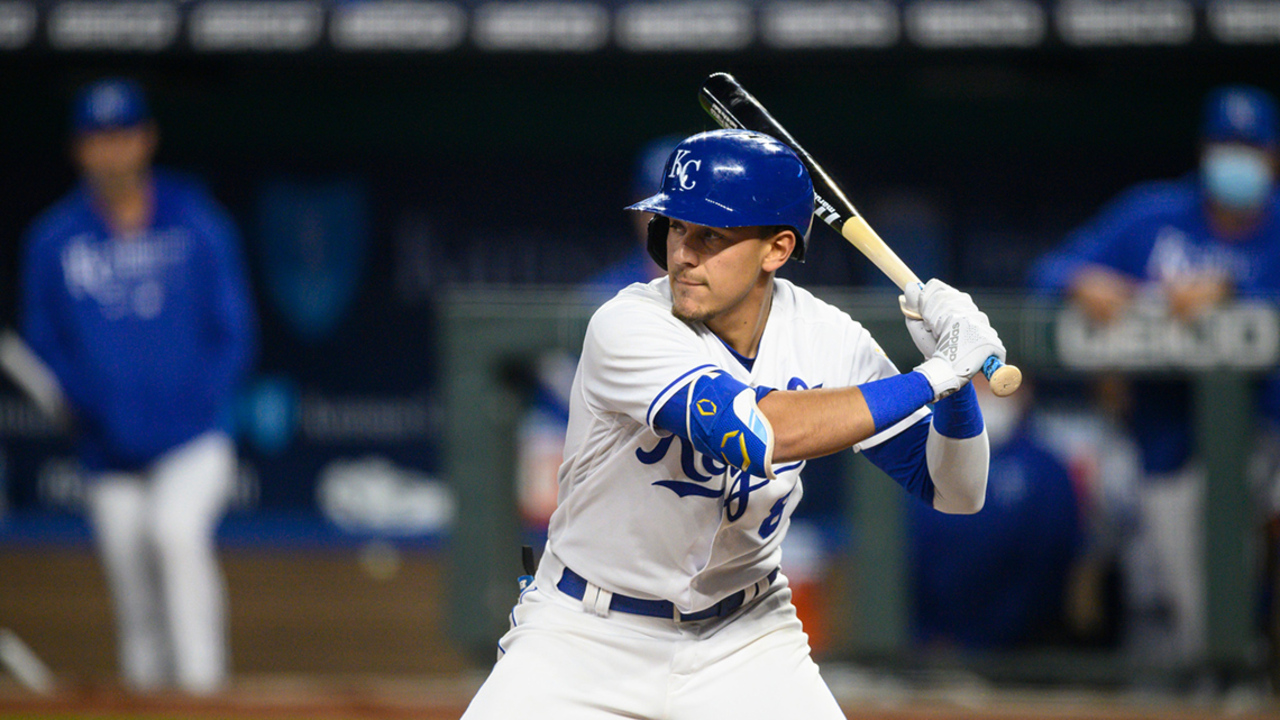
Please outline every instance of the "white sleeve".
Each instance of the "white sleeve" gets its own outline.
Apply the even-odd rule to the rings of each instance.
[[[978,512],[984,505],[989,465],[989,443],[986,431],[969,438],[959,439],[947,437],[937,432],[930,423],[926,449],[927,466],[935,489],[933,504],[934,509],[947,513],[969,514]]]
[[[717,367],[697,335],[689,326],[653,305],[638,301],[615,301],[606,304],[592,318],[587,329],[581,360],[583,396],[588,407],[596,414],[621,413],[653,429],[654,414],[678,391],[700,372]]]

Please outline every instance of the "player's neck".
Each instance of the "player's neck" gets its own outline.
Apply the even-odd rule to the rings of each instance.
[[[759,348],[759,344],[771,310],[774,285],[772,275],[766,273],[761,280],[734,310],[718,316],[706,322],[707,327],[733,350],[745,358],[754,358]]]

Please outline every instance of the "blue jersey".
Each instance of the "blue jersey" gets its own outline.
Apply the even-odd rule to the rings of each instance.
[[[936,512],[920,503],[909,503],[917,636],[924,642],[946,642],[974,648],[1005,648],[1033,639],[1061,617],[1065,589],[1071,565],[1082,547],[1083,537],[1076,494],[1064,463],[1037,444],[1024,430],[992,451],[985,507],[975,515],[952,515]]]
[[[1280,193],[1272,193],[1261,222],[1249,235],[1228,241],[1217,237],[1209,224],[1203,192],[1195,175],[1189,175],[1179,180],[1142,184],[1122,194],[1091,221],[1071,234],[1063,247],[1045,256],[1033,267],[1029,282],[1032,289],[1049,296],[1064,294],[1079,270],[1092,263],[1113,269],[1138,282],[1156,283],[1190,273],[1218,272],[1230,279],[1238,296],[1275,298],[1280,291]],[[1176,471],[1189,459],[1193,444],[1190,391],[1186,381],[1141,380],[1134,383],[1133,414],[1129,424],[1142,453],[1145,471],[1154,474]],[[1263,411],[1280,419],[1280,401],[1268,400],[1278,393],[1268,389],[1262,403]],[[1273,382],[1267,385],[1280,391],[1280,386]]]
[[[137,469],[184,442],[228,423],[231,396],[251,364],[256,329],[238,235],[226,214],[195,182],[159,171],[153,176],[153,219],[147,228],[126,238],[112,235],[83,184],[36,219],[25,238],[22,290],[22,330],[26,340],[57,376],[76,416],[81,460],[89,471]]]
[[[1079,270],[1090,263],[1109,267],[1139,281],[1161,282],[1191,272],[1219,271],[1232,280],[1236,291],[1240,296],[1272,296],[1280,287],[1280,193],[1273,193],[1258,227],[1244,237],[1228,241],[1216,236],[1209,224],[1203,194],[1196,176],[1190,175],[1178,180],[1143,184],[1124,193],[1105,208],[1097,217],[1071,234],[1063,247],[1045,256],[1034,267],[1030,277],[1031,288],[1046,293],[1063,293]]]

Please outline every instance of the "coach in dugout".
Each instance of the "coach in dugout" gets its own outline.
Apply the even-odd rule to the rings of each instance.
[[[1238,296],[1274,296],[1280,288],[1280,193],[1276,192],[1277,144],[1277,105],[1271,94],[1251,86],[1226,86],[1210,92],[1204,106],[1199,171],[1175,180],[1142,184],[1123,193],[1092,220],[1071,234],[1062,248],[1044,257],[1034,268],[1029,280],[1034,290],[1066,297],[1094,322],[1107,324],[1123,316],[1137,297],[1157,298],[1172,317],[1190,321],[1213,306]],[[1202,511],[1205,477],[1195,455],[1189,382],[1166,379],[1134,379],[1107,385],[1121,391],[1128,427],[1140,449],[1144,478],[1138,490],[1137,541],[1130,546],[1126,574],[1129,602],[1127,633],[1135,651],[1144,657],[1187,666],[1203,658],[1206,642]],[[1265,415],[1280,419],[1280,394],[1268,391],[1261,406]]]
[[[71,151],[83,182],[34,221],[24,241],[21,306],[22,335],[61,383],[85,478],[88,509],[114,602],[121,669],[128,688],[145,693],[174,687],[196,695],[214,692],[226,682],[227,671],[224,583],[217,562],[213,534],[234,486],[235,450],[228,431],[232,393],[251,365],[255,324],[237,233],[224,211],[196,182],[150,166],[159,138],[142,88],[130,79],[106,79],[82,88],[73,105]]]

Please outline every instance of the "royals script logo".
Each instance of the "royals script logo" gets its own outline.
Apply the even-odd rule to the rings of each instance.
[[[635,452],[636,459],[644,465],[655,465],[664,461],[673,448],[677,448],[680,460],[680,473],[674,477],[657,481],[651,484],[671,491],[681,498],[708,498],[718,500],[723,508],[726,521],[731,523],[739,520],[747,513],[753,494],[767,487],[771,481],[761,477],[757,477],[696,450],[693,443],[678,435],[671,434],[661,438],[652,448],[639,447]],[[775,498],[756,530],[760,538],[767,539],[777,530],[788,508],[787,503],[794,491],[794,487],[780,497]],[[775,475],[801,470],[806,462],[801,461],[774,468]],[[786,384],[789,390],[808,389],[808,384],[799,377],[794,377]]]
[[[689,190],[696,186],[696,181],[689,179],[688,172],[691,167],[695,170],[700,170],[701,160],[685,160],[691,151],[685,149],[676,150],[676,155],[672,162],[669,178],[678,178],[680,189]]]

